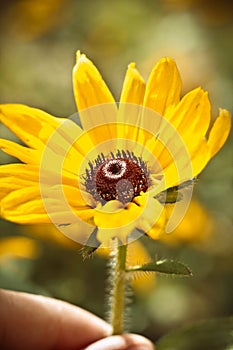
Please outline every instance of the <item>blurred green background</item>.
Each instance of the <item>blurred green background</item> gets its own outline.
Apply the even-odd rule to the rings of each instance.
[[[164,56],[175,58],[183,80],[183,93],[200,85],[208,91],[213,108],[213,120],[217,115],[219,106],[232,111],[233,89],[233,5],[224,0],[220,3],[214,1],[150,0],[120,0],[115,2],[83,0],[13,0],[1,1],[0,48],[0,81],[1,103],[22,103],[42,109],[56,116],[69,116],[76,112],[72,89],[71,71],[75,61],[75,53],[78,48],[94,61],[114,95],[118,100],[127,64],[134,60],[145,79],[158,59]],[[192,270],[194,275],[191,279],[156,276],[155,288],[142,293],[136,292],[132,299],[130,330],[141,333],[155,341],[169,331],[202,319],[233,315],[233,210],[232,200],[233,160],[232,151],[233,139],[231,134],[226,145],[200,176],[194,194],[206,216],[191,239],[177,238],[176,242],[143,240],[152,256],[160,258],[169,257],[185,262]],[[63,299],[81,306],[103,317],[106,313],[106,295],[108,271],[106,260],[97,255],[92,259],[83,262],[77,246],[60,237],[53,238],[52,232],[43,227],[38,229],[13,224],[0,220],[0,287],[43,294]],[[15,140],[14,136],[0,124],[0,136]],[[195,229],[197,218],[195,210],[189,218],[190,230]],[[15,160],[0,152],[1,165]],[[33,241],[21,241],[16,238],[31,237]]]

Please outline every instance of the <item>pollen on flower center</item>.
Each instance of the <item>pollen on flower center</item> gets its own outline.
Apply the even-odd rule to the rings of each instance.
[[[100,167],[99,171],[102,172],[103,176],[108,180],[114,179],[118,179],[122,177],[125,173],[127,169],[127,164],[125,160],[123,159],[117,158],[119,159],[115,159],[104,162],[102,166]]]
[[[116,155],[112,154],[110,158],[105,158],[103,154],[96,159],[94,163],[89,163],[89,169],[86,170],[85,183],[86,191],[92,195],[94,199],[101,202],[102,204],[111,200],[118,200],[124,203],[130,202],[135,197],[139,195],[141,191],[146,192],[149,186],[148,171],[146,164],[141,159],[136,157],[132,152],[127,153],[118,151]]]

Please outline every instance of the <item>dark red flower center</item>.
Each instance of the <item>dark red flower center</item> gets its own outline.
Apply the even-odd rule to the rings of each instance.
[[[95,161],[95,166],[89,163],[90,169],[86,171],[85,184],[86,190],[98,201],[104,203],[111,200],[118,200],[124,203],[130,202],[135,197],[139,195],[141,191],[146,192],[149,186],[148,181],[148,171],[145,163],[136,157],[135,157],[133,153],[128,153],[127,155],[123,152],[125,157],[122,157],[122,152],[117,151],[119,156],[112,156],[112,158],[106,159],[103,155]]]

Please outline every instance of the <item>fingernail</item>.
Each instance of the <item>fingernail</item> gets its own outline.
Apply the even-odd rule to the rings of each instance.
[[[152,343],[148,340],[138,335],[125,335],[123,336],[112,336],[105,338],[102,339],[88,346],[85,350],[152,350],[154,349]]]
[[[148,346],[140,345],[138,346],[132,346],[126,349],[127,350],[151,350],[151,346]]]
[[[95,343],[88,346],[85,350],[117,350],[117,349],[121,350],[125,350],[125,342],[123,338],[119,336],[111,336],[100,340]]]

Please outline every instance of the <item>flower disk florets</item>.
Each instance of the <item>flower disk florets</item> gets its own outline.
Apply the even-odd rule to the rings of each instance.
[[[136,157],[133,152],[118,151],[115,156],[112,152],[110,157],[106,157],[102,154],[93,163],[89,162],[89,169],[86,170],[85,182],[84,184],[87,192],[91,194],[95,200],[103,204],[108,201],[113,200],[118,200],[124,204],[131,201],[142,192],[146,192],[149,186],[149,174],[146,163],[139,157]]]

